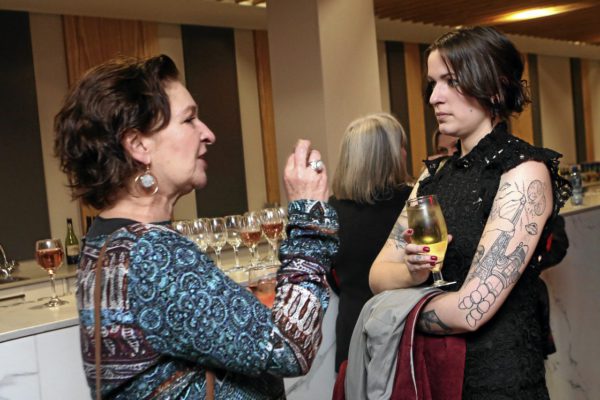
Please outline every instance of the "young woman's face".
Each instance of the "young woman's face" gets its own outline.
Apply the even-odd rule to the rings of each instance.
[[[207,182],[206,168],[207,164],[203,157],[207,151],[207,146],[215,142],[215,135],[197,116],[197,105],[188,91],[180,82],[175,81],[167,84],[165,89],[169,98],[171,113],[170,123],[163,129],[152,136],[153,149],[151,163],[151,170],[157,177],[160,190],[169,193],[184,194],[196,188],[203,188]]]
[[[428,73],[427,78],[432,86],[432,91],[429,101],[433,108],[438,122],[441,133],[452,136],[465,139],[471,136],[482,136],[490,132],[492,128],[491,115],[473,98],[464,95],[460,92],[459,83],[453,71],[449,70],[438,50],[434,50],[429,56],[427,62]]]

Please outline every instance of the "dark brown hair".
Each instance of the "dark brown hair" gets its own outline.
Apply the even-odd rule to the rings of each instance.
[[[530,102],[526,82],[522,78],[524,67],[522,56],[511,41],[503,34],[494,28],[477,26],[462,28],[446,33],[440,37],[429,46],[425,53],[425,61],[433,51],[437,50],[450,71],[454,72],[460,92],[475,99],[483,108],[490,111],[493,116],[504,120],[522,111],[526,104]],[[427,85],[425,93],[427,103],[432,93],[432,85]]]
[[[80,198],[83,203],[102,209],[112,204],[121,190],[126,187],[133,176],[143,169],[142,165],[130,157],[121,144],[121,140],[126,132],[133,130],[149,135],[165,127],[170,121],[170,105],[165,89],[166,82],[178,80],[178,71],[173,61],[165,54],[143,60],[122,57],[108,61],[88,71],[71,90],[54,122],[55,136],[54,151],[59,160],[61,170],[67,174],[74,199]]]

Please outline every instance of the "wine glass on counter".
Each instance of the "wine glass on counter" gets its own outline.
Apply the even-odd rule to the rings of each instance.
[[[44,304],[47,307],[57,307],[67,303],[67,302],[58,298],[56,293],[55,280],[54,275],[63,262],[64,255],[60,239],[44,239],[36,241],[35,246],[35,257],[38,264],[47,271],[50,277],[52,293],[52,296],[48,302]]]
[[[240,267],[239,257],[238,253],[238,249],[242,242],[240,232],[242,221],[242,217],[239,215],[230,215],[225,217],[225,223],[227,230],[227,243],[232,247],[234,251],[235,263],[235,267]]]
[[[287,208],[282,206],[277,208],[278,213],[283,222],[283,228],[281,232],[280,237],[281,240],[285,240],[287,237],[286,231],[286,227],[288,223],[288,219]]]
[[[433,286],[438,287],[454,284],[457,282],[449,282],[444,280],[441,270],[448,243],[446,223],[440,206],[435,195],[427,195],[407,200],[408,225],[413,231],[411,238],[411,242],[419,245],[425,245],[430,248],[429,255],[433,255],[437,256],[436,265],[432,268]]]
[[[184,220],[180,220],[176,221],[173,221],[172,224],[173,229],[174,229],[182,235],[188,237],[190,236],[190,221]]]
[[[228,236],[224,218],[213,218],[208,220],[208,245],[212,247],[215,253],[216,257],[216,264],[218,268],[222,268],[221,259],[221,251],[225,244]]]
[[[256,248],[262,236],[260,216],[254,212],[247,212],[242,217],[241,222],[240,237],[243,243],[249,250],[251,254],[251,265],[255,266],[258,259],[258,253]]]
[[[261,223],[261,228],[271,247],[268,260],[272,263],[276,261],[276,255],[278,248],[278,241],[283,230],[284,224],[277,208],[268,208],[261,211],[260,215]]]
[[[260,302],[270,308],[273,306],[276,294],[276,287],[277,283],[276,278],[279,265],[275,264],[261,264],[250,268],[248,274],[248,288],[250,289]]]
[[[209,224],[209,220],[205,218],[198,218],[190,222],[192,223],[190,225],[191,238],[196,244],[202,252],[206,253],[208,246],[210,229]]]

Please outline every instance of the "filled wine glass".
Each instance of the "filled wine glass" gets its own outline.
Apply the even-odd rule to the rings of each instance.
[[[210,230],[209,224],[209,220],[205,218],[198,218],[190,222],[190,229],[190,238],[195,242],[198,247],[202,252],[206,252],[208,247],[209,238]]]
[[[208,245],[212,247],[215,253],[216,257],[216,264],[218,268],[222,268],[221,259],[221,251],[225,244],[228,236],[224,218],[213,218],[208,221],[209,234],[208,237]]]
[[[67,303],[67,302],[58,298],[56,293],[55,280],[54,275],[63,262],[64,255],[60,239],[44,239],[36,241],[35,246],[35,257],[38,264],[47,271],[50,277],[52,293],[52,296],[48,302],[43,305],[48,307],[57,307]]]
[[[242,242],[240,232],[242,221],[242,217],[239,215],[231,215],[225,217],[225,223],[227,230],[227,243],[232,247],[234,251],[235,263],[235,267],[240,267],[239,257],[238,253],[238,249]]]
[[[261,226],[261,222],[258,214],[254,212],[247,212],[242,217],[241,222],[240,237],[243,243],[249,250],[251,254],[251,262],[252,266],[256,266],[258,259],[258,253],[256,248],[262,236]]]
[[[261,211],[260,215],[261,223],[261,228],[271,247],[268,260],[272,263],[276,261],[276,255],[278,247],[278,241],[283,230],[284,223],[277,209],[275,208],[268,208]]]
[[[286,231],[286,227],[288,223],[288,219],[287,208],[282,206],[277,208],[278,213],[283,222],[283,228],[281,232],[280,237],[281,240],[285,240],[287,238]]]
[[[250,289],[260,302],[270,308],[273,306],[276,294],[276,289],[277,283],[276,279],[279,266],[276,264],[262,264],[250,268],[248,275],[248,288]]]
[[[449,282],[444,280],[441,270],[448,243],[446,223],[440,206],[435,195],[427,195],[407,200],[408,225],[413,231],[411,238],[412,243],[429,246],[430,250],[428,254],[437,256],[436,265],[432,268],[433,286],[439,287],[453,284],[457,282]]]

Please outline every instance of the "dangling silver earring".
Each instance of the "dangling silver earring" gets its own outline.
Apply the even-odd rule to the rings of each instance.
[[[137,175],[135,181],[137,192],[142,196],[134,196],[136,197],[147,196],[151,196],[157,193],[158,189],[158,183],[157,179],[150,171],[150,166],[146,164],[146,168],[144,172]]]

